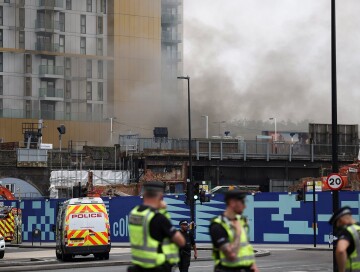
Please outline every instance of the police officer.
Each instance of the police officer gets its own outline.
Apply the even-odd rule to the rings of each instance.
[[[197,250],[194,238],[193,231],[191,230],[190,232],[189,228],[189,224],[187,220],[181,220],[179,223],[180,227],[180,231],[183,236],[184,236],[186,243],[185,242],[185,247],[181,248],[180,253],[179,271],[182,272],[188,272],[190,264],[191,256],[191,248],[193,248],[194,252],[194,258],[197,259]]]
[[[215,272],[257,272],[259,271],[256,265],[255,260],[254,252],[252,247],[249,243],[246,231],[241,216],[246,207],[245,202],[246,194],[236,189],[225,192],[224,198],[226,205],[226,209],[224,213],[212,219],[210,226],[210,234],[213,245],[213,257],[215,261]]]
[[[173,252],[167,252],[173,247],[164,246],[167,240],[181,247],[185,245],[185,238],[172,225],[168,218],[161,212],[158,211],[164,208],[163,196],[164,192],[164,183],[156,181],[144,183],[143,204],[136,207],[130,212],[129,219],[129,232],[131,248],[132,260],[133,266],[129,267],[128,272],[169,272],[172,270],[172,266],[167,260],[168,256]]]
[[[345,206],[334,213],[328,222],[332,225],[336,227],[336,234],[338,238],[336,248],[336,260],[339,272],[352,271],[360,271],[360,225],[352,218],[351,207]]]

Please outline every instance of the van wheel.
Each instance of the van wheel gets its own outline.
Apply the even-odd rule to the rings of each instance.
[[[104,260],[109,260],[109,253],[105,253],[102,255]]]
[[[62,253],[61,256],[62,261],[67,262],[67,261],[71,261],[72,259],[72,255],[70,254],[66,254]]]
[[[62,258],[61,254],[59,254],[56,250],[56,256],[57,260],[61,260]]]
[[[6,251],[0,251],[0,259],[3,259],[5,252]]]
[[[94,255],[95,259],[100,260],[104,259],[104,258],[103,254],[97,253],[95,254]]]

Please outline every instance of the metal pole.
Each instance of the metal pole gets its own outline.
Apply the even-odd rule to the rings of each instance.
[[[278,119],[274,118],[275,128],[275,136],[274,139],[276,143],[277,140],[277,120]]]
[[[113,119],[114,118],[110,117],[110,136],[111,146],[113,143]]]
[[[190,191],[191,207],[190,205],[191,221],[194,222],[195,222],[195,209],[194,190],[193,191],[194,184],[192,170],[192,155],[191,138],[192,140],[191,131],[191,107],[190,88],[190,78],[191,77],[187,76],[188,88],[188,115],[189,135],[189,169],[190,189],[191,187]]]
[[[208,117],[207,115],[203,115],[201,116],[205,118],[205,138],[207,139],[209,138],[209,134],[208,121]]]
[[[316,212],[316,204],[315,200],[316,202],[315,185],[315,180],[313,180],[313,240],[314,246],[315,248],[317,243],[316,238],[317,229]]]
[[[336,0],[331,0],[331,61],[332,83],[332,143],[332,173],[338,173],[339,169],[338,162],[338,149],[337,114],[337,86],[336,47]],[[332,203],[333,213],[338,210],[339,206],[339,196],[338,191],[332,191]],[[335,254],[336,250],[336,242],[333,245],[333,271],[337,271],[336,256]],[[335,226],[333,226],[333,235],[335,235]]]
[[[189,76],[183,77],[185,76],[176,77],[179,79],[187,80],[188,86],[188,129],[189,137],[188,141],[189,155],[189,175],[190,185],[187,189],[189,193],[190,203],[190,207],[191,221],[195,222],[195,210],[194,189],[194,183],[192,175],[192,158],[191,137],[191,109],[190,88],[190,78]]]

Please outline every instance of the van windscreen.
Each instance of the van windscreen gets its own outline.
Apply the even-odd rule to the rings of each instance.
[[[91,230],[95,232],[105,232],[106,230],[105,218],[104,213],[98,212],[94,212],[92,213],[78,213],[70,214],[69,221],[69,229],[72,230]]]

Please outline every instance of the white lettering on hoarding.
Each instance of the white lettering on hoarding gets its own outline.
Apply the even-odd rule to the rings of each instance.
[[[118,222],[115,222],[114,221],[112,231],[113,229],[113,234],[116,238],[118,236],[123,237],[127,237],[129,234],[128,229],[128,225],[129,217],[127,216],[124,218],[120,218]]]

